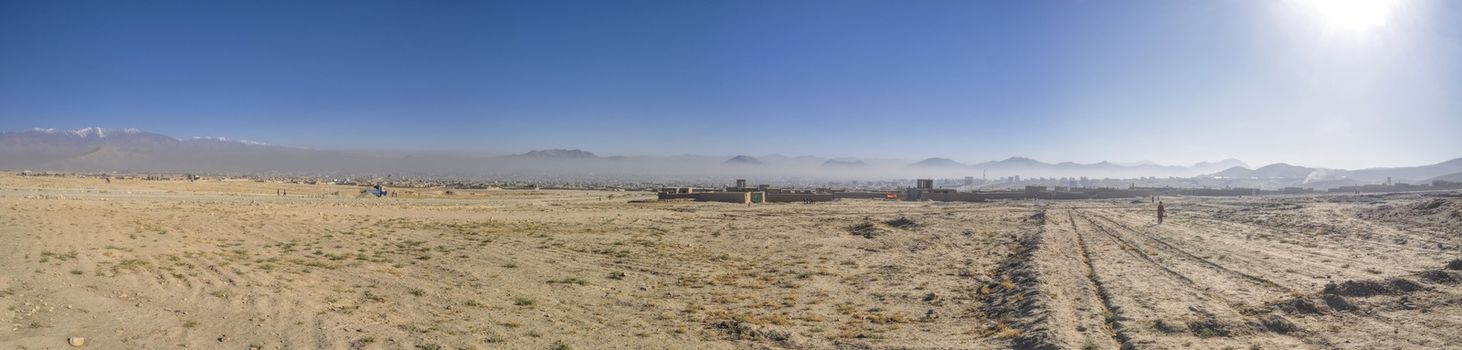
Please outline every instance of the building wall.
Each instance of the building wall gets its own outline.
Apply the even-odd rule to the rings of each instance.
[[[1095,198],[1092,194],[1081,192],[1037,192],[1032,198],[1040,199],[1061,200],[1071,200]]]
[[[983,202],[987,200],[987,198],[981,194],[968,192],[962,193],[949,193],[925,192],[920,195],[920,200],[952,202]]]
[[[749,204],[751,201],[751,192],[701,192],[703,193],[696,193],[695,200],[698,201],[725,202],[730,203]]]
[[[1161,193],[1155,190],[1100,190],[1091,193],[1091,198],[1098,199],[1132,198],[1145,197],[1161,194]]]
[[[772,193],[767,193],[765,199],[766,202],[805,202],[809,201],[818,202],[829,202],[834,200],[837,198],[832,194],[794,194]]]
[[[895,192],[841,192],[830,194],[835,198],[862,199],[886,199],[887,194]]]
[[[1179,191],[1179,194],[1191,196],[1237,196],[1254,195],[1258,193],[1257,189],[1235,188],[1233,189],[1188,189]]]
[[[1022,199],[1026,198],[1026,193],[1022,191],[987,191],[977,193],[982,197],[988,200],[995,199]]]
[[[662,192],[658,194],[658,199],[662,200],[673,199],[691,199],[695,198],[701,194],[691,193],[666,193]]]

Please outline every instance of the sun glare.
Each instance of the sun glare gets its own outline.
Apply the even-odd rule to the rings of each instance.
[[[1291,4],[1304,15],[1315,21],[1326,33],[1360,35],[1371,33],[1386,26],[1391,19],[1398,1],[1394,0],[1290,0]]]

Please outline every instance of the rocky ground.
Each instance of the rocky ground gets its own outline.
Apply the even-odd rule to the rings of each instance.
[[[1456,218],[1462,198],[1441,194],[1305,196],[1248,198],[1164,198],[1172,216],[1157,226],[1148,201],[933,203],[865,201],[747,206],[717,203],[643,201],[654,195],[583,191],[407,191],[399,198],[361,198],[356,187],[215,181],[192,182],[19,177],[0,177],[0,348],[37,349],[69,348],[68,339],[85,338],[83,347],[113,349],[206,348],[245,349],[393,349],[404,348],[639,349],[840,348],[844,349],[1129,348],[1447,348],[1462,344],[1462,247]]]

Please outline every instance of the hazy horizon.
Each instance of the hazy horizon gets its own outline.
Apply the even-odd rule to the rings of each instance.
[[[135,128],[176,137],[213,136],[319,149],[474,154],[515,154],[537,149],[581,149],[608,156],[769,155],[903,159],[942,157],[972,164],[1018,156],[1049,162],[1186,164],[1235,158],[1256,167],[1274,163],[1345,169],[1433,164],[1462,155],[1462,25],[1462,3],[1441,1],[1293,1],[959,2],[655,2],[509,2],[450,4],[363,2],[341,5],[282,2],[216,3],[5,2],[0,10],[0,130]]]
[[[415,150],[363,147],[315,147],[279,144],[262,140],[244,139],[222,135],[199,135],[193,136],[165,135],[179,140],[198,139],[223,140],[307,150],[328,151],[366,154],[403,156],[498,157],[516,156],[535,151],[558,150],[586,151],[602,158],[623,157],[661,158],[690,157],[729,158],[739,156],[764,157],[809,158],[835,160],[854,160],[896,162],[916,162],[929,159],[949,159],[965,165],[977,165],[981,163],[996,162],[1017,158],[1025,158],[1049,164],[1072,163],[1087,165],[1105,162],[1125,166],[1152,165],[1172,167],[1190,167],[1198,164],[1237,161],[1244,163],[1247,168],[1254,169],[1273,164],[1286,164],[1318,168],[1348,170],[1397,167],[1424,166],[1456,159],[1462,159],[1462,155],[1422,163],[1393,166],[1367,166],[1348,168],[1327,167],[1287,161],[1257,162],[1241,157],[1229,157],[1199,160],[1187,163],[1167,163],[1148,160],[1099,159],[1088,161],[1037,158],[1019,154],[1013,154],[984,159],[967,159],[938,155],[918,158],[908,157],[872,157],[852,155],[795,154],[783,153],[749,154],[722,154],[683,152],[679,153],[634,153],[612,154],[589,149],[569,147],[555,147],[499,151],[489,151],[465,149],[449,150]],[[21,130],[0,130],[0,133],[24,133],[28,132],[73,133],[99,128],[112,133],[130,129],[143,132],[157,133],[153,131],[134,128],[116,128],[93,126],[79,129],[47,128],[33,128]]]

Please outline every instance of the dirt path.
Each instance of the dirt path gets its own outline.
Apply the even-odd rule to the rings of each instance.
[[[1045,291],[1049,296],[1049,322],[1054,345],[1064,349],[1088,348],[1115,349],[1128,338],[1117,332],[1119,328],[1106,316],[1112,314],[1109,292],[1097,275],[1084,239],[1076,225],[1076,219],[1071,210],[1052,210],[1047,212],[1047,221],[1042,248],[1035,253]]]

